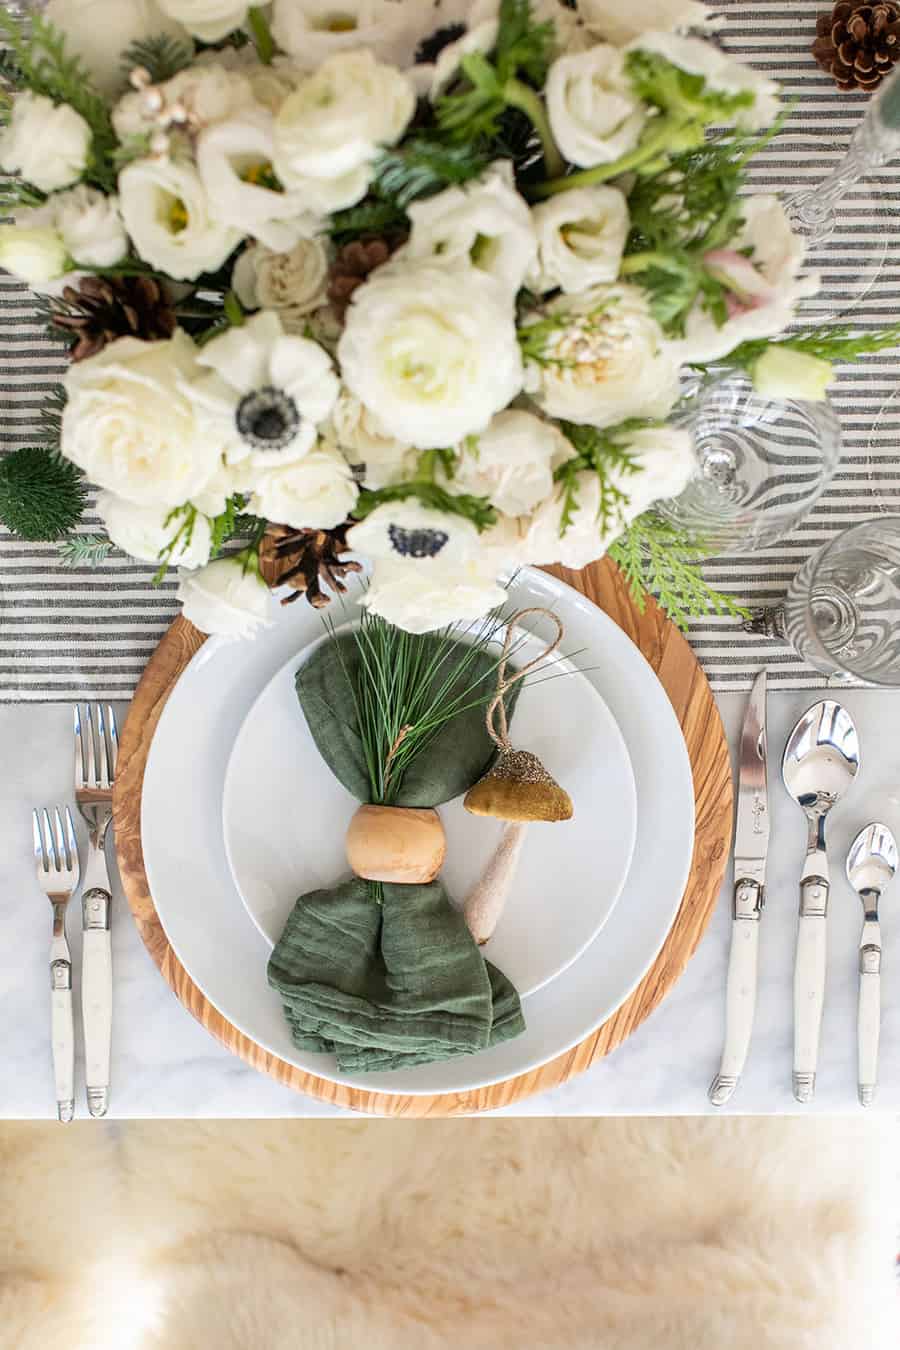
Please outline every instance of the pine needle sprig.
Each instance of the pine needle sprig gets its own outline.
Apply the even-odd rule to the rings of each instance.
[[[126,49],[121,58],[121,67],[124,77],[137,67],[147,71],[153,84],[157,84],[169,80],[190,64],[194,56],[194,47],[192,41],[162,33],[134,42]]]
[[[469,144],[448,146],[417,135],[396,148],[384,151],[376,162],[374,184],[378,195],[404,209],[415,200],[435,194],[448,186],[463,184],[479,176],[489,164],[491,157]]]
[[[108,557],[114,546],[108,538],[92,533],[73,535],[61,542],[58,547],[58,554],[61,564],[67,568],[96,567],[102,564]]]
[[[67,396],[63,383],[58,383],[48,392],[42,404],[39,414],[39,421],[44,445],[54,453],[59,453],[62,435],[62,423],[67,401]]]
[[[703,542],[692,537],[651,510],[637,518],[608,549],[608,555],[621,570],[637,607],[643,613],[647,593],[654,595],[669,617],[682,631],[686,631],[690,620],[711,613],[746,618],[749,614],[732,596],[715,590],[703,577],[699,566],[706,552]]]

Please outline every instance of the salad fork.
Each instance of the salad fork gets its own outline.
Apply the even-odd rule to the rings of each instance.
[[[112,982],[110,922],[111,892],[105,853],[106,838],[112,818],[112,796],[118,747],[117,727],[112,707],[99,705],[75,706],[74,715],[76,804],[89,829],[89,847],[82,898],[83,953],[82,962],[82,1012],[84,1033],[87,1101],[90,1114],[95,1117],[105,1116],[109,1106]]]
[[[32,811],[34,852],[38,884],[53,906],[53,924],[50,957],[51,999],[51,1039],[58,1117],[61,1122],[70,1122],[74,1115],[74,1041],[71,955],[65,931],[66,907],[79,882],[79,859],[70,808],[65,808],[65,827],[58,806],[54,811],[53,824],[47,809]]]

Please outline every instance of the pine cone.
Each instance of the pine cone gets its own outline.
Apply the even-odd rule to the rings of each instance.
[[[297,588],[283,600],[283,604],[291,603],[304,594],[314,608],[325,608],[333,598],[321,589],[324,581],[335,593],[342,594],[348,590],[342,579],[363,569],[359,562],[339,557],[348,550],[346,535],[352,521],[330,530],[295,529],[281,525],[270,525],[260,547],[260,561],[263,575],[270,585],[292,584]]]
[[[327,295],[338,316],[342,320],[354,292],[376,268],[386,262],[400,241],[383,237],[364,236],[340,247],[331,266]]]
[[[55,327],[71,334],[76,341],[71,354],[73,361],[80,361],[98,353],[110,342],[124,335],[149,340],[170,338],[176,327],[175,311],[160,284],[152,278],[145,276],[98,277],[86,276],[76,288],[68,286],[63,289],[62,304],[54,302],[52,320]]]
[[[900,3],[896,0],[879,0],[875,3],[867,3],[863,0],[842,0],[833,6],[831,13],[822,15],[817,19],[817,36],[812,48],[813,55],[820,66],[832,75],[839,89],[849,91],[858,88],[868,91],[875,89],[900,58]]]

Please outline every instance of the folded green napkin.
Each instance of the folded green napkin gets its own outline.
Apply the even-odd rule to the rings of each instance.
[[[268,981],[282,998],[293,1041],[301,1049],[334,1053],[342,1070],[364,1072],[410,1066],[472,1053],[516,1036],[525,1028],[518,995],[506,977],[485,959],[440,881],[416,885],[370,883],[356,876],[329,889],[311,892],[299,898],[268,963]],[[369,800],[369,778],[355,711],[355,683],[359,678],[358,651],[352,634],[325,642],[296,675],[298,698],[322,757],[345,787],[362,801]],[[434,807],[464,792],[490,767],[495,751],[484,725],[485,708],[493,696],[495,660],[479,652],[464,679],[480,678],[484,698],[446,724],[406,772],[391,804],[410,807]],[[515,701],[515,689],[506,698],[510,715]],[[335,829],[343,830],[347,822],[335,820]]]

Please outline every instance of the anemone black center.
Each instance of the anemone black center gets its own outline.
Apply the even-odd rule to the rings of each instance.
[[[467,31],[465,23],[452,23],[439,29],[421,41],[416,51],[414,59],[416,64],[433,64],[444,48],[463,37]]]
[[[444,531],[425,528],[409,530],[395,524],[389,524],[388,535],[393,550],[401,556],[418,559],[436,556],[448,542],[449,535]]]
[[[242,439],[256,449],[265,450],[277,450],[285,448],[294,438],[300,426],[301,416],[294,401],[282,390],[266,385],[244,396],[237,408],[236,425]]]

